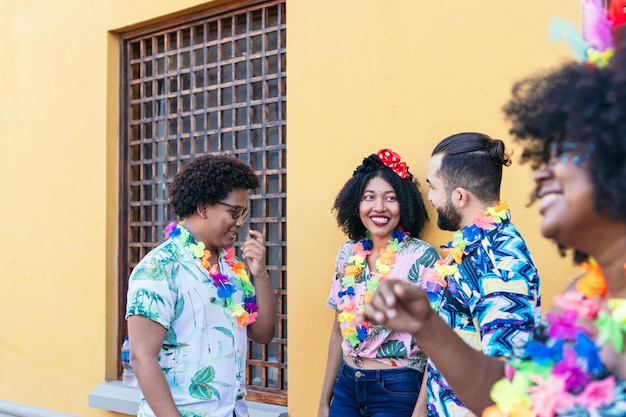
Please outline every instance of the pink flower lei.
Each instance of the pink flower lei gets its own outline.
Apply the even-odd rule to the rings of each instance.
[[[454,275],[458,269],[458,265],[462,263],[465,253],[466,247],[477,240],[481,235],[481,231],[486,230],[492,230],[502,224],[510,218],[507,202],[501,201],[496,207],[488,207],[483,215],[476,218],[471,225],[465,226],[454,233],[453,238],[447,245],[441,246],[441,248],[448,251],[448,255],[443,259],[435,262],[433,268],[426,277],[424,285],[424,290],[428,294],[431,301],[437,298],[437,295],[441,289],[447,287],[447,282],[446,277]]]
[[[587,287],[588,281],[597,281],[597,276],[602,273],[599,266],[592,261],[586,264],[588,272],[577,283],[577,290],[558,295],[554,298],[554,304],[561,309],[561,313],[548,313],[546,323],[535,330],[535,338],[526,345],[523,357],[508,362],[505,369],[505,377],[492,386],[491,396],[496,404],[483,411],[483,417],[518,416],[529,416],[550,417],[560,414],[571,416],[610,415],[623,415],[626,398],[626,381],[620,380],[608,372],[601,360],[599,353],[602,345],[611,343],[615,351],[621,354],[624,350],[624,332],[626,328],[626,299],[611,299],[607,301],[608,311],[600,310],[600,300],[604,290],[600,288],[588,298],[580,290]],[[592,340],[592,332],[580,323],[591,320],[597,331],[596,341]]]
[[[173,238],[177,238],[181,243],[194,257],[198,259],[203,267],[209,272],[209,276],[216,287],[218,297],[224,301],[224,305],[231,311],[231,315],[237,318],[238,323],[243,326],[251,324],[256,321],[258,314],[258,308],[254,292],[254,287],[251,282],[243,262],[239,261],[235,262],[234,251],[233,247],[224,250],[219,254],[230,267],[232,271],[238,276],[240,283],[233,282],[229,276],[219,272],[217,265],[210,266],[209,259],[211,255],[210,251],[206,249],[203,242],[199,242],[184,228],[173,222],[166,226],[165,232],[168,239]],[[235,304],[233,295],[240,288],[244,294],[243,303]]]

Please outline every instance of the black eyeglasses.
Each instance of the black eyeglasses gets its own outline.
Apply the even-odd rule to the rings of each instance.
[[[233,219],[237,219],[241,217],[244,218],[249,214],[249,210],[247,207],[243,207],[235,205],[233,205],[223,202],[219,201],[216,203],[224,205],[233,209],[231,213]]]

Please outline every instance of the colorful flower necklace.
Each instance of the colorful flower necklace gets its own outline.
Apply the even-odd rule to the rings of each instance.
[[[465,255],[465,250],[467,246],[475,242],[481,235],[482,231],[492,230],[501,225],[510,218],[507,202],[500,202],[496,207],[488,207],[483,215],[474,219],[471,225],[465,226],[454,233],[453,240],[446,245],[442,245],[441,248],[449,252],[445,259],[436,261],[426,279],[424,285],[424,289],[432,301],[436,298],[442,288],[448,287],[446,277],[454,275],[462,262]]]
[[[235,281],[231,281],[230,277],[219,272],[217,264],[212,266],[210,265],[209,260],[211,253],[205,246],[203,242],[198,242],[191,234],[188,230],[173,222],[165,228],[167,238],[178,238],[181,243],[195,258],[199,259],[202,266],[209,272],[209,276],[217,289],[217,295],[224,302],[224,306],[230,309],[232,317],[236,317],[239,324],[245,326],[255,322],[258,315],[258,308],[255,296],[254,287],[251,282],[243,262],[241,261],[235,262],[234,248],[224,249],[220,255],[238,277],[240,282]],[[235,304],[233,295],[238,289],[242,289],[244,296],[243,303]]]
[[[341,280],[343,289],[337,293],[342,302],[337,307],[340,312],[337,321],[351,323],[342,329],[342,336],[355,348],[366,339],[371,326],[370,322],[364,322],[358,325],[353,324],[355,316],[363,311],[365,303],[371,301],[373,293],[378,289],[380,283],[386,280],[395,261],[396,253],[400,251],[400,244],[407,235],[400,226],[391,233],[391,238],[386,247],[380,250],[380,256],[376,262],[376,272],[371,272],[369,281],[366,277],[359,279],[365,268],[367,258],[371,253],[373,246],[370,233],[366,230],[366,236],[358,241],[352,248],[352,254],[344,267],[344,275]],[[359,301],[355,300],[355,283],[365,281],[366,291],[360,296]]]
[[[535,330],[535,338],[526,345],[523,358],[508,362],[505,368],[505,377],[492,386],[491,396],[496,405],[487,408],[483,413],[483,417],[508,416],[529,416],[550,417],[560,413],[570,416],[607,415],[623,415],[626,396],[624,381],[619,381],[605,369],[599,354],[602,344],[611,343],[618,355],[624,352],[624,333],[626,329],[626,299],[609,299],[606,303],[610,311],[600,310],[600,301],[606,292],[606,282],[601,268],[592,260],[582,265],[588,270],[578,282],[575,290],[554,297],[554,302],[561,310],[560,314],[548,313],[546,317],[549,325],[542,325]],[[580,325],[579,321],[593,322],[597,330],[597,339],[594,343],[589,329]],[[612,409],[610,404],[617,404],[619,409]]]

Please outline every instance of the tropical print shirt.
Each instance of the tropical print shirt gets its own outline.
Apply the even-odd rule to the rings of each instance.
[[[343,355],[371,359],[394,366],[409,367],[424,372],[426,360],[410,334],[393,331],[383,326],[377,325],[371,325],[365,340],[355,347],[344,337],[342,344]],[[387,275],[389,279],[400,279],[419,285],[434,263],[440,259],[438,252],[432,245],[418,239],[412,238],[407,235],[400,243],[399,251],[394,254],[394,260],[390,271]],[[371,281],[372,275],[366,261],[365,266],[360,275],[356,277],[353,294],[344,294],[347,289],[342,283],[342,278],[345,274],[345,267],[353,254],[353,248],[359,242],[349,241],[341,245],[337,254],[334,277],[327,303],[328,307],[339,311],[342,305],[351,300],[357,300],[359,306],[363,306],[363,296],[368,291],[367,284]],[[344,321],[340,323],[340,327],[343,331],[351,323]]]
[[[447,286],[441,290],[435,303],[440,316],[455,330],[467,344],[489,356],[510,356],[513,349],[525,345],[535,326],[539,324],[541,319],[539,276],[526,244],[508,216],[502,223],[492,230],[481,230],[466,246],[463,259],[454,275],[446,277]],[[428,362],[428,416],[459,416],[472,415],[456,396],[433,364]]]
[[[247,355],[247,330],[231,316],[231,312],[217,295],[217,290],[207,271],[195,257],[182,245],[177,237],[173,237],[147,254],[134,269],[129,279],[126,318],[133,315],[140,315],[163,325],[167,331],[158,359],[172,393],[174,401],[183,417],[219,417],[248,416],[244,400],[245,392],[245,363]],[[239,279],[226,262],[222,250],[218,262],[221,273],[229,276],[236,288],[242,288]],[[155,417],[142,395],[138,413],[138,417]],[[237,291],[233,296],[236,303],[242,302],[242,291]]]

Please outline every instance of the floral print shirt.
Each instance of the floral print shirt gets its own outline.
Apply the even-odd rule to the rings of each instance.
[[[219,417],[248,416],[247,408],[243,399],[246,393],[245,363],[247,355],[247,330],[231,316],[231,312],[217,295],[217,290],[207,271],[195,257],[174,236],[147,254],[134,269],[129,279],[126,318],[133,315],[140,315],[163,325],[167,331],[158,359],[180,413],[184,417]],[[221,273],[228,275],[236,288],[241,289],[240,280],[226,262],[222,250],[218,262]],[[155,417],[142,395],[138,417]],[[234,301],[239,304],[242,300],[242,290],[234,293]]]
[[[481,230],[465,248],[463,260],[454,275],[446,277],[447,287],[442,289],[434,303],[441,317],[472,347],[490,356],[510,356],[514,348],[525,345],[535,326],[539,324],[541,318],[539,276],[526,244],[514,225],[507,218],[502,224],[491,230]],[[472,415],[456,396],[433,364],[428,362],[428,416],[459,416]]]
[[[365,340],[354,348],[344,336],[342,343],[343,355],[371,359],[394,366],[409,367],[422,371],[425,367],[425,358],[410,334],[393,331],[383,326],[377,325],[372,325]],[[400,250],[394,254],[394,262],[388,275],[388,279],[400,279],[419,285],[434,263],[440,258],[436,249],[431,245],[418,239],[406,236],[400,243]],[[371,279],[371,272],[366,262],[365,268],[356,279],[354,286],[354,295],[344,294],[347,288],[342,285],[342,278],[345,274],[345,267],[353,253],[353,249],[357,242],[349,241],[341,245],[338,251],[335,266],[335,273],[327,303],[328,307],[339,311],[348,300],[358,300],[360,306],[364,305],[362,299],[367,290],[367,284]],[[340,329],[345,329],[350,323],[340,321]]]

